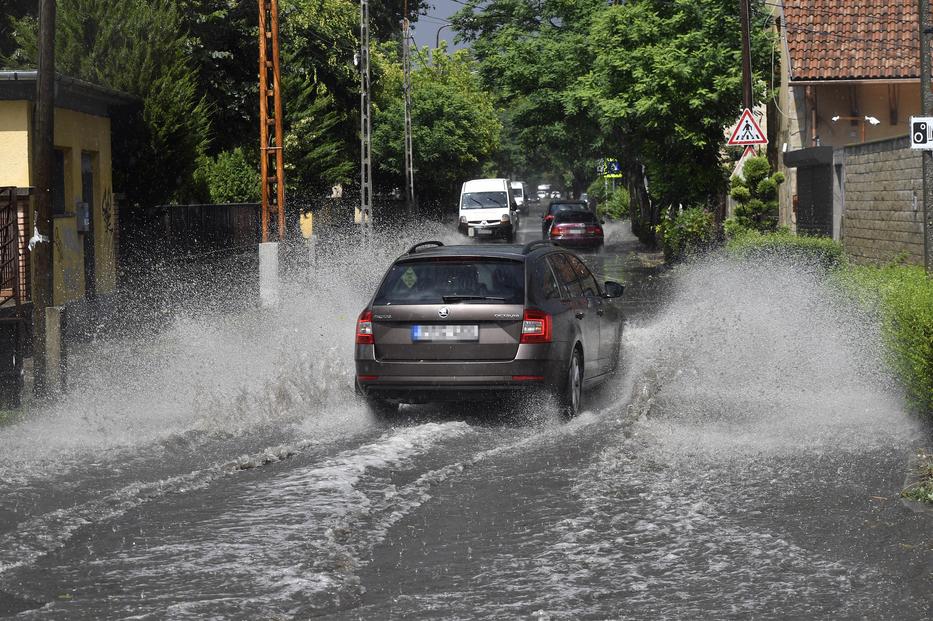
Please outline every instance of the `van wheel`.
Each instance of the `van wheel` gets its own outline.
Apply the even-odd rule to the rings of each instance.
[[[376,419],[383,420],[387,420],[397,415],[399,406],[395,403],[370,395],[366,394],[358,382],[355,382],[355,391],[357,396],[361,398],[369,411]]]
[[[582,410],[583,388],[583,360],[582,353],[579,348],[575,348],[569,365],[564,385],[558,394],[558,406],[560,414],[566,418],[571,418],[575,416]]]

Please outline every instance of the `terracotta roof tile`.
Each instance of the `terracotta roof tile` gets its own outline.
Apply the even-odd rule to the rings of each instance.
[[[792,80],[832,80],[886,78],[919,78],[919,46],[918,3],[914,0],[784,0],[784,25],[790,59],[790,76]]]

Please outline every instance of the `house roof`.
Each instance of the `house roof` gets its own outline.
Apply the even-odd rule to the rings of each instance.
[[[784,26],[790,60],[789,74],[792,81],[880,79],[878,80],[919,79],[919,62],[918,3],[914,0],[784,0]]]
[[[56,74],[55,87],[55,106],[98,116],[110,116],[113,108],[131,104],[139,100],[127,94],[74,78]],[[0,100],[20,100],[35,101],[36,95],[38,72],[34,70],[0,70]]]

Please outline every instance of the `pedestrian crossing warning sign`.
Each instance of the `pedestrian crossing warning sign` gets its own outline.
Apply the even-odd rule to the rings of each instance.
[[[763,145],[768,144],[768,140],[757,121],[755,119],[750,109],[746,108],[743,113],[730,138],[727,144],[731,146],[740,146]]]

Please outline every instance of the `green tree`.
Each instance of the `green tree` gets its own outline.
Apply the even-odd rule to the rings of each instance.
[[[181,14],[171,0],[58,0],[56,43],[56,64],[59,72],[137,96],[141,102],[137,108],[123,111],[114,118],[114,136],[115,186],[127,194],[131,202],[147,205],[187,199],[193,191],[192,176],[197,160],[205,151],[210,135],[209,107],[200,91],[190,60]],[[17,50],[11,58],[22,66],[36,66],[38,52],[36,22],[25,17],[15,22]]]
[[[212,157],[205,156],[200,159],[195,174],[195,183],[200,186],[203,200],[212,203],[237,203],[258,202],[260,198],[260,176],[255,162],[250,161],[242,148],[238,147],[230,151],[224,151]]]
[[[418,50],[412,77],[412,136],[414,156],[416,193],[421,204],[455,204],[455,197],[463,180],[480,175],[484,161],[493,156],[499,145],[501,126],[497,112],[476,73],[476,65],[465,49],[449,54],[442,48],[429,56],[427,50]],[[394,68],[385,75],[384,103],[374,113],[373,147],[374,167],[383,188],[404,187],[403,102],[401,96],[401,71],[396,60],[386,55]]]
[[[633,201],[634,225],[644,239],[651,239],[659,219],[661,206],[684,204],[715,204],[728,187],[721,156],[725,140],[723,129],[738,118],[741,99],[741,58],[739,21],[733,0],[642,0],[606,7],[594,15],[589,40],[594,60],[591,70],[577,82],[576,102],[582,108],[596,108],[603,127],[613,142],[620,145],[619,155],[623,160]],[[764,27],[764,18],[758,18],[753,38],[753,51],[757,67],[765,67],[772,42]],[[648,192],[643,191],[645,174],[650,182]]]
[[[731,194],[736,203],[733,216],[726,224],[727,230],[735,231],[737,227],[765,232],[775,231],[778,223],[778,186],[785,181],[783,173],[779,172],[772,174],[770,164],[766,157],[750,157],[743,166],[742,175],[737,175],[732,179]]]
[[[550,173],[549,180],[561,179],[567,174],[574,193],[583,192],[595,176],[595,160],[605,155],[602,134],[592,107],[575,105],[574,87],[578,78],[588,70],[594,59],[594,52],[588,41],[592,17],[606,5],[605,0],[542,0],[534,3],[523,0],[470,0],[453,19],[463,38],[471,42],[486,89],[494,97],[497,106],[507,111],[506,126],[511,130],[503,144],[515,147],[500,155],[503,161],[512,162],[522,176],[531,176],[532,172]]]

